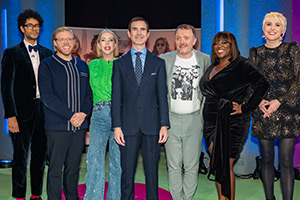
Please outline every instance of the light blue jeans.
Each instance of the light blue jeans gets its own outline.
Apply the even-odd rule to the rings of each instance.
[[[86,183],[86,193],[84,199],[87,200],[104,200],[105,178],[105,164],[106,144],[109,139],[109,172],[108,179],[109,185],[107,193],[107,200],[119,200],[121,197],[121,177],[120,154],[119,145],[115,141],[113,136],[114,134],[111,128],[111,111],[110,102],[106,101],[103,101],[96,104],[93,109],[90,127],[90,142],[88,151],[86,165],[87,163],[87,172],[85,177]]]

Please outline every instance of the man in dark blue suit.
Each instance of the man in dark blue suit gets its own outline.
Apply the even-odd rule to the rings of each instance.
[[[144,18],[136,17],[129,22],[128,29],[128,35],[132,43],[132,47],[130,51],[120,59],[114,61],[112,80],[112,126],[114,130],[114,137],[116,141],[120,146],[122,174],[121,179],[121,200],[134,200],[134,178],[139,150],[140,146],[142,150],[144,168],[146,179],[146,192],[147,200],[158,200],[158,166],[160,150],[160,143],[166,142],[168,135],[169,120],[168,111],[167,93],[165,63],[164,61],[148,51],[145,46],[146,42],[150,35],[148,22]]]

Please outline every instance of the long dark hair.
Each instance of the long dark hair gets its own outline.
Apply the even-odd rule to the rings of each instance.
[[[162,43],[164,43],[166,47],[165,46],[165,51],[163,53],[171,52],[170,51],[170,49],[168,41],[165,37],[158,37],[160,38],[156,39],[155,44],[154,44],[152,53],[155,53],[153,54],[158,55],[159,53],[157,49],[157,42],[160,40],[164,42]]]

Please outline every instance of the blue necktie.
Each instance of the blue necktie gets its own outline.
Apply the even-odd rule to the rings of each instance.
[[[137,52],[135,53],[137,57],[136,58],[135,73],[136,79],[139,86],[142,78],[143,71],[142,70],[142,62],[140,56],[142,54],[141,52]]]
[[[33,49],[36,53],[38,49],[38,46],[37,45],[33,46],[29,45],[29,52],[32,52]]]

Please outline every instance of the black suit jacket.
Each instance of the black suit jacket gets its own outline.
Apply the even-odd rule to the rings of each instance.
[[[120,127],[125,135],[131,135],[137,133],[140,128],[144,134],[151,135],[158,134],[161,126],[170,126],[169,121],[167,96],[166,75],[165,64],[164,60],[147,51],[143,75],[140,85],[139,87],[136,80],[132,60],[131,53],[130,51],[121,58],[114,61],[113,67],[112,84],[112,128]]]
[[[29,120],[32,116],[34,108],[34,104],[36,97],[36,82],[32,64],[27,50],[25,45],[23,41],[21,43],[15,46],[8,48],[4,51],[2,62],[1,89],[3,101],[5,112],[5,118],[16,116],[18,120],[25,121]],[[44,60],[43,59],[52,55],[52,51],[38,44],[39,49],[39,53],[40,61]]]

